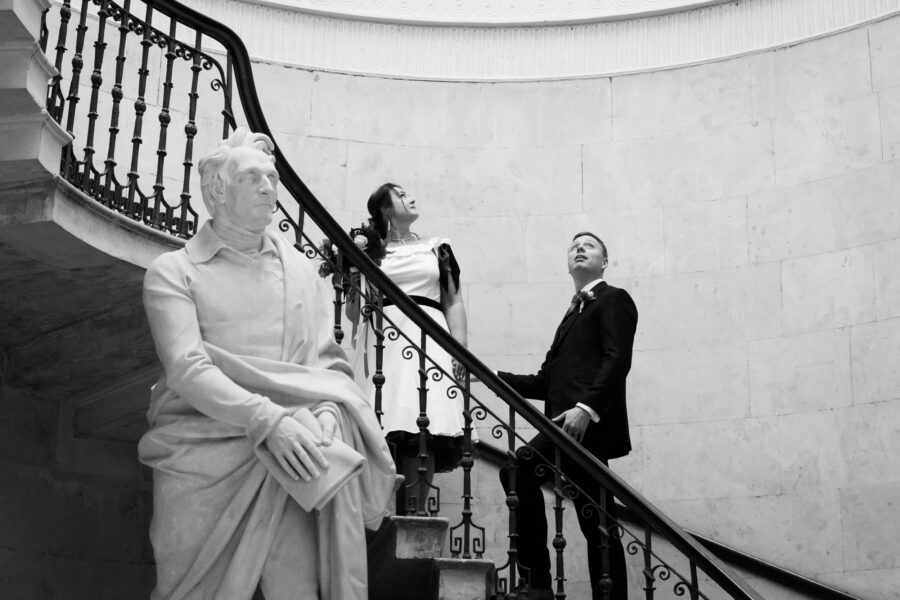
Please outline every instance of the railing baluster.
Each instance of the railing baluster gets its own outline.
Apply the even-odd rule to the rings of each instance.
[[[344,338],[344,333],[341,325],[342,317],[341,317],[343,289],[343,269],[344,257],[343,253],[339,253],[336,258],[336,271],[332,276],[332,286],[334,290],[335,297],[333,302],[334,306],[334,324],[333,328],[334,334],[334,339],[339,346]]]
[[[430,420],[427,414],[428,392],[427,382],[428,378],[426,363],[426,350],[427,336],[422,329],[420,345],[418,352],[419,372],[419,415],[416,422],[419,429],[418,436],[418,453],[419,465],[417,469],[417,480],[408,487],[411,489],[416,488],[416,493],[408,502],[408,509],[415,512],[416,516],[427,516],[430,512],[433,516],[438,512],[439,502],[439,489],[436,505],[433,505],[430,490],[431,486],[428,480],[429,468],[429,454],[427,440]]]
[[[190,220],[188,212],[191,197],[190,185],[193,162],[193,144],[198,130],[196,124],[197,102],[199,97],[198,90],[199,75],[202,69],[201,64],[201,54],[202,34],[198,30],[196,34],[191,67],[192,74],[191,81],[191,89],[189,93],[189,102],[188,121],[185,126],[186,141],[182,192],[180,196],[180,215],[176,228],[172,232],[182,237],[189,237],[193,234],[196,227],[196,213],[194,213],[195,220]]]
[[[173,87],[173,71],[176,55],[175,51],[176,41],[176,20],[171,19],[169,37],[167,41],[165,56],[166,61],[165,78],[162,85],[163,93],[162,104],[158,117],[160,127],[158,145],[156,152],[157,157],[156,176],[153,188],[154,207],[153,205],[152,215],[145,216],[145,221],[155,228],[168,229],[172,219],[171,208],[164,199],[165,187],[163,181],[165,164],[168,128],[171,118],[170,112],[171,94]]]
[[[374,323],[373,332],[375,336],[374,351],[375,349],[375,371],[372,378],[374,389],[374,406],[377,419],[380,425],[384,414],[383,410],[382,389],[386,379],[383,371],[384,333],[384,317],[383,313],[384,305],[384,298],[383,293],[379,287],[375,292],[375,302],[376,304],[374,314],[370,313],[369,318],[374,318]]]
[[[223,119],[223,139],[227,138],[231,130],[237,127],[233,112],[232,104],[233,82],[233,64],[231,54],[226,56],[226,81],[222,83],[225,85],[223,91],[224,99],[224,103],[222,111]],[[302,213],[298,222],[298,228],[301,234],[303,230],[302,225]]]
[[[563,533],[564,522],[563,517],[564,510],[563,501],[561,455],[559,449],[554,449],[555,468],[554,473],[554,500],[555,533],[552,545],[556,553],[556,578],[557,588],[555,594],[556,600],[562,600],[566,599],[565,586],[565,574],[564,551],[567,543]]]
[[[91,178],[94,170],[93,159],[95,153],[94,142],[96,123],[99,116],[98,110],[99,94],[102,81],[102,68],[107,44],[105,40],[106,21],[109,15],[108,8],[108,0],[100,0],[100,7],[98,13],[99,18],[97,38],[94,44],[94,64],[91,79],[92,88],[88,116],[88,126],[84,151],[84,170],[82,180],[82,189],[95,198],[97,194],[93,193],[94,184]]]
[[[656,579],[652,562],[652,530],[649,525],[645,525],[645,541],[643,549],[644,565],[643,571],[645,582],[645,600],[653,600],[654,596],[655,588],[654,584]]]
[[[145,217],[147,208],[147,198],[139,192],[137,184],[139,178],[138,165],[140,150],[142,142],[142,133],[143,117],[147,107],[145,98],[147,79],[150,71],[148,67],[149,57],[149,49],[154,44],[151,40],[153,8],[147,4],[143,36],[140,43],[142,47],[141,64],[138,70],[139,77],[137,98],[134,103],[135,115],[135,121],[132,138],[132,148],[130,169],[128,173],[128,193],[127,214],[131,217],[143,221]],[[136,195],[140,195],[140,200],[136,199]]]
[[[474,466],[474,453],[471,396],[470,390],[471,382],[471,375],[466,371],[463,383],[463,415],[464,419],[463,436],[463,454],[460,464],[463,470],[463,505],[460,523],[451,529],[451,556],[455,558],[471,559],[473,556],[478,559],[482,559],[485,547],[485,528],[474,524],[472,516],[472,492],[471,471]],[[456,536],[455,531],[462,528],[461,535]],[[473,537],[473,530],[479,533]]]
[[[509,544],[507,552],[509,570],[508,591],[513,598],[517,597],[516,590],[519,586],[517,579],[518,553],[518,536],[517,509],[519,501],[516,486],[517,471],[516,458],[515,424],[516,416],[514,409],[510,406],[508,423],[509,429],[507,476],[508,488],[506,502],[508,510]]]
[[[690,592],[691,600],[699,600],[699,585],[697,567],[695,562],[691,560],[690,565],[691,583]]]
[[[66,100],[68,107],[68,111],[66,127],[67,132],[74,137],[75,110],[79,101],[78,88],[80,81],[80,75],[84,65],[83,55],[83,51],[85,35],[87,28],[86,22],[88,5],[90,0],[82,0],[79,22],[76,28],[76,44],[75,53],[72,59],[72,72],[68,95]]]
[[[600,532],[600,554],[601,572],[599,583],[599,587],[603,600],[609,600],[612,587],[615,582],[612,581],[610,574],[610,538],[608,512],[608,500],[606,491],[601,489],[599,495],[599,509],[598,516]],[[592,504],[585,507],[597,510],[597,504]]]
[[[41,15],[40,32],[38,43],[42,52],[46,54],[49,37],[49,30],[47,26],[47,16],[50,10],[49,7],[43,10]]]
[[[117,164],[115,154],[118,139],[121,102],[123,95],[122,84],[126,59],[125,54],[127,37],[129,32],[128,24],[131,17],[130,12],[131,0],[125,0],[121,10],[118,29],[119,33],[119,43],[116,58],[115,80],[111,91],[112,103],[109,131],[109,137],[107,158],[104,162],[104,197],[107,205],[116,210],[123,210],[121,186],[117,182],[115,176],[115,168]]]
[[[64,58],[66,51],[66,44],[68,29],[68,25],[71,18],[71,0],[65,0],[60,8],[60,28],[57,37],[57,43],[55,47],[56,53],[54,64],[57,74],[53,78],[48,87],[48,92],[47,105],[48,111],[57,122],[61,123],[65,106],[65,100],[61,91],[62,69]]]

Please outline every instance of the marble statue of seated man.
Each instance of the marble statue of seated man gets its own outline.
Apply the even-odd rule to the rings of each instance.
[[[153,516],[150,535],[158,568],[153,600],[209,599],[251,600],[258,586],[267,600],[364,600],[367,596],[365,528],[378,528],[391,496],[396,472],[376,419],[355,383],[344,351],[334,342],[325,286],[308,260],[278,235],[266,231],[275,207],[278,178],[269,137],[240,129],[199,162],[202,195],[211,217],[183,249],[161,255],[149,267],[144,282],[144,302],[155,344],[164,372],[153,388],[148,415],[150,429],[139,442],[139,458],[153,469]],[[304,508],[299,499],[311,494],[337,470],[328,453],[340,445],[357,457],[356,470]]]

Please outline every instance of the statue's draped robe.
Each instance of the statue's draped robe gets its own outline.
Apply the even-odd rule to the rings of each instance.
[[[327,288],[307,260],[276,235],[266,234],[261,253],[249,257],[227,247],[208,224],[181,250],[163,255],[149,267],[144,284],[144,302],[164,373],[153,389],[149,413],[150,428],[139,444],[140,459],[154,469],[154,514],[150,533],[157,562],[157,584],[153,599],[249,599],[253,595],[287,502],[295,502],[258,460],[254,451],[281,419],[306,406],[316,415],[325,409],[338,415],[343,440],[368,459],[362,473],[345,486],[317,515],[319,580],[321,600],[364,600],[367,596],[365,526],[376,529],[384,516],[394,480],[394,467],[376,419],[355,383],[345,355],[333,338]]]

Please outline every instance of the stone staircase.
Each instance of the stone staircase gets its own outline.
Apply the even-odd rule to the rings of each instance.
[[[370,600],[489,600],[493,585],[494,567],[492,561],[476,559],[459,559],[443,557],[449,525],[449,519],[434,517],[408,517],[394,516],[386,520],[378,532],[370,534],[368,540]]]

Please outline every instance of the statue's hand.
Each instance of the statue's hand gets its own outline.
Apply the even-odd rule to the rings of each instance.
[[[338,427],[338,423],[334,413],[329,410],[320,412],[316,417],[322,429],[322,445],[327,446],[331,445]]]
[[[318,445],[321,441],[308,429],[291,416],[284,416],[264,440],[267,446],[283,469],[295,480],[302,478],[306,482],[321,475],[318,467],[328,468],[328,464]]]

